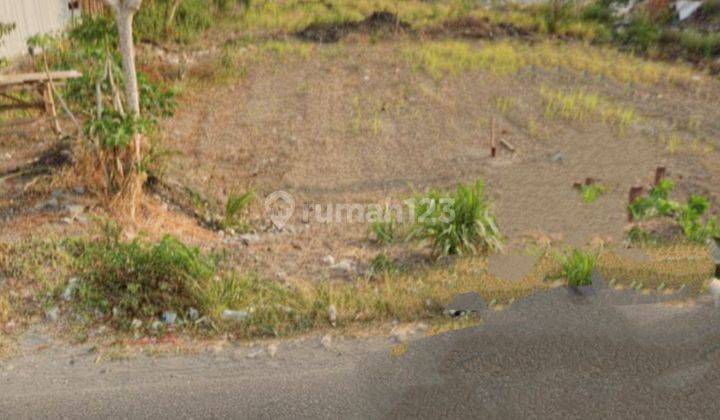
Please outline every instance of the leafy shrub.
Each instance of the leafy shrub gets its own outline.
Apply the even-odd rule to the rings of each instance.
[[[493,251],[501,247],[501,234],[497,225],[491,203],[485,196],[483,182],[479,179],[474,185],[470,186],[459,184],[453,195],[445,196],[436,190],[431,190],[424,196],[416,197],[414,201],[415,217],[415,224],[408,238],[417,238],[431,241],[436,254],[441,255],[476,253]]]
[[[568,286],[581,286],[590,285],[592,282],[592,272],[594,268],[596,260],[596,255],[578,249],[574,249],[571,251],[567,252],[560,257],[562,265],[562,275],[566,278]]]
[[[133,136],[137,133],[141,133],[145,132],[149,129],[150,123],[148,120],[140,118],[134,118],[127,116],[123,116],[116,112],[106,112],[99,118],[91,119],[86,122],[84,129],[87,136],[98,144],[102,150],[120,151],[128,147],[131,143]]]
[[[653,46],[658,44],[662,36],[662,31],[657,25],[653,23],[647,15],[640,14],[633,17],[633,18],[627,26],[619,28],[615,33],[616,39],[619,43],[632,47],[639,51],[647,51]]]
[[[581,19],[588,21],[592,21],[607,24],[612,24],[615,20],[613,11],[611,5],[614,3],[610,0],[600,0],[588,4],[581,10],[580,15]]]
[[[671,179],[665,178],[651,189],[647,197],[641,197],[632,202],[629,207],[633,218],[639,220],[656,216],[672,216],[679,207],[678,203],[668,199],[676,184]]]
[[[647,197],[640,197],[628,206],[633,219],[640,220],[655,217],[669,217],[674,219],[682,229],[685,237],[689,240],[695,242],[704,242],[709,238],[720,236],[720,226],[714,217],[705,217],[709,210],[710,206],[709,200],[705,197],[697,195],[692,195],[685,204],[672,200],[669,197],[675,186],[674,182],[667,178],[662,180],[659,184],[651,189]]]

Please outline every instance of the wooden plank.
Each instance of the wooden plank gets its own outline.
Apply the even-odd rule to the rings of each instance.
[[[45,102],[38,102],[36,103],[14,104],[0,104],[0,112],[8,110],[36,109],[43,110],[45,109]]]
[[[0,75],[0,86],[8,86],[40,83],[48,80],[48,76],[44,73],[26,73],[24,74],[18,74]],[[68,71],[58,71],[49,73],[52,80],[64,80],[82,77],[80,72],[73,70]]]

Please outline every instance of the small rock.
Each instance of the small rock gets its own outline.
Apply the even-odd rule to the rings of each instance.
[[[79,278],[71,278],[68,283],[61,296],[64,301],[69,301],[74,298],[75,294],[79,287]]]
[[[221,319],[226,320],[237,321],[241,321],[248,317],[249,313],[247,311],[239,310],[233,310],[225,309],[221,315]]]
[[[357,269],[354,261],[348,259],[344,259],[338,263],[330,266],[330,268],[337,273],[343,275],[350,275],[357,274]]]
[[[259,348],[257,349],[253,349],[245,356],[252,359],[256,358],[260,356],[264,353],[264,349],[263,348]]]
[[[138,319],[133,319],[131,323],[131,329],[136,330],[140,329],[142,326],[142,321]]]
[[[551,157],[551,162],[556,163],[560,163],[564,161],[564,157],[562,153],[557,153]]]
[[[177,318],[177,313],[173,311],[164,311],[162,315],[162,320],[168,325],[172,325],[176,322]]]
[[[248,246],[248,245],[256,243],[260,241],[260,236],[256,234],[243,234],[238,237],[238,238],[244,245]]]
[[[407,328],[396,327],[391,331],[390,336],[398,343],[405,343],[407,340],[409,332]]]
[[[287,274],[286,272],[281,270],[276,273],[277,278],[282,281],[286,280],[287,278]]]
[[[150,326],[150,328],[153,330],[158,330],[162,328],[162,322],[158,320],[154,320]]]
[[[59,207],[59,202],[57,198],[54,197],[50,199],[45,203],[44,208],[51,209],[55,209]]]
[[[709,285],[709,289],[710,293],[713,298],[714,303],[716,307],[720,307],[720,280],[716,279],[713,279]]]
[[[328,308],[328,312],[329,320],[332,326],[334,327],[336,326],[337,312],[335,306],[331,304]]]
[[[74,187],[74,192],[78,195],[84,195],[85,193],[85,188],[82,186],[78,186]]]
[[[198,320],[200,315],[198,310],[194,308],[190,308],[187,313],[187,318],[193,321],[194,321]]]
[[[273,358],[276,356],[278,350],[278,346],[275,344],[270,344],[267,348],[267,352],[270,357]]]
[[[331,265],[331,266],[335,264],[335,260],[333,256],[331,255],[327,255],[322,258],[322,261],[324,264]]]
[[[46,311],[45,315],[45,319],[50,322],[57,322],[59,318],[60,314],[60,310],[58,306],[55,306]]]
[[[716,276],[720,276],[720,244],[718,241],[711,239],[709,242],[710,253],[714,261],[716,268]]]
[[[325,349],[330,350],[332,347],[332,336],[328,334],[322,337],[321,342],[322,345]]]
[[[71,217],[75,218],[82,214],[85,210],[85,206],[76,204],[74,205],[67,205],[65,206],[66,210],[70,213]]]

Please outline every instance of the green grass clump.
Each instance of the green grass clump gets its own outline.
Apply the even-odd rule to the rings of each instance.
[[[226,202],[224,218],[222,224],[222,229],[227,229],[229,228],[247,230],[249,226],[244,219],[244,217],[248,207],[252,202],[254,198],[254,191],[248,191],[243,194],[229,194]]]
[[[595,266],[596,256],[588,252],[578,249],[574,249],[560,256],[562,267],[562,275],[567,281],[568,286],[583,286],[592,284],[592,272]]]
[[[683,31],[680,35],[680,44],[691,53],[708,57],[713,57],[720,54],[720,33],[703,33],[690,29]]]
[[[385,274],[393,274],[399,272],[398,268],[394,262],[390,258],[386,252],[380,252],[377,256],[373,258],[367,271],[367,276],[370,278],[380,275]]]
[[[392,244],[398,240],[400,235],[398,223],[393,218],[388,218],[385,220],[379,218],[372,223],[370,227],[370,232],[375,242],[382,245]]]
[[[458,185],[455,192],[449,195],[444,195],[436,190],[431,190],[424,196],[415,197],[414,207],[415,211],[415,224],[410,234],[410,238],[416,238],[430,241],[437,255],[444,256],[455,254],[474,254],[495,251],[501,247],[502,237],[496,221],[492,205],[485,195],[483,182],[479,179],[474,185],[468,186],[462,184]]]
[[[588,185],[582,185],[580,188],[580,192],[584,202],[588,204],[594,203],[599,197],[603,195],[606,191],[605,187],[599,184],[592,184]]]
[[[163,312],[171,310],[184,315],[191,307],[206,311],[208,302],[202,294],[212,281],[217,269],[215,260],[200,253],[197,248],[190,247],[171,237],[167,236],[155,244],[138,239],[128,242],[122,241],[118,231],[110,232],[98,241],[79,241],[73,244],[72,254],[76,256],[77,273],[82,280],[78,295],[82,306],[89,311],[98,311],[108,317],[113,315],[112,322],[120,328],[128,328],[132,319],[157,319]]]

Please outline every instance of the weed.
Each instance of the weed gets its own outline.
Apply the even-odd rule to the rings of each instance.
[[[377,255],[371,262],[367,272],[369,277],[374,277],[379,275],[388,274],[393,274],[398,272],[398,268],[392,260],[388,256],[386,252],[382,252]]]
[[[415,224],[408,238],[415,238],[431,241],[436,254],[443,256],[458,254],[489,252],[495,251],[501,247],[502,237],[496,222],[491,203],[485,196],[484,183],[479,179],[474,185],[468,186],[459,183],[453,195],[445,196],[436,190],[431,190],[424,196],[417,196],[414,200]]]
[[[507,97],[501,96],[494,99],[495,108],[503,114],[507,114],[516,109],[516,98],[511,97]]]
[[[580,188],[580,192],[584,202],[588,204],[594,203],[598,198],[606,192],[605,187],[599,184],[595,183],[588,185],[582,185]]]
[[[382,245],[394,243],[399,237],[399,228],[397,222],[391,218],[387,218],[379,218],[372,223],[370,228],[371,232],[374,236],[373,240]]]
[[[575,287],[589,285],[592,283],[592,272],[594,268],[596,260],[595,255],[576,248],[561,255],[560,258],[562,265],[562,275],[567,281],[568,286],[573,286]]]
[[[0,48],[3,44],[3,39],[4,37],[15,29],[15,24],[13,23],[6,23],[0,22]],[[5,67],[3,66],[7,65],[7,61],[4,57],[0,57],[0,68]]]
[[[247,224],[243,221],[244,214],[254,198],[254,191],[249,191],[239,195],[233,193],[229,194],[226,202],[224,218],[222,225],[223,229],[232,228],[238,229],[236,228],[246,229],[248,228]]]

